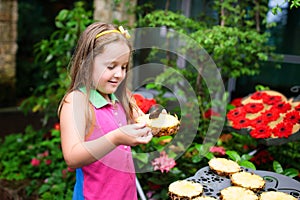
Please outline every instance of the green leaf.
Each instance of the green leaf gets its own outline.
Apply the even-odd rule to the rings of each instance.
[[[205,153],[205,157],[209,160],[213,158],[214,158],[214,154],[210,152],[209,151],[206,155]]]
[[[147,162],[148,164],[148,158],[147,154],[137,153],[135,153],[133,154],[134,158],[135,158],[142,162],[146,164]]]
[[[228,150],[227,152],[226,150],[226,154],[230,157],[229,158],[237,162],[238,162],[242,159],[241,158],[237,152],[235,151]]]
[[[255,170],[256,170],[256,169],[255,165],[251,162],[247,160],[246,160],[239,162],[240,167],[241,166]]]
[[[273,161],[273,168],[276,173],[282,174],[283,173],[283,169],[281,165],[278,161]]]
[[[250,160],[253,156],[252,156],[248,154],[243,154],[241,158],[241,161],[246,161]]]
[[[282,174],[286,176],[288,176],[292,178],[298,176],[299,172],[297,169],[291,168],[287,168],[289,169],[285,169]]]

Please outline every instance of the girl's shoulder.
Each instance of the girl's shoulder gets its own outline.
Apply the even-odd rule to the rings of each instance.
[[[76,104],[80,103],[78,104],[85,103],[86,101],[86,95],[82,92],[79,90],[76,90],[72,91],[67,94],[66,93],[65,100],[64,102],[67,103]]]

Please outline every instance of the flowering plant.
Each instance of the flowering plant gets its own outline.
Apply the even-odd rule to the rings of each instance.
[[[171,168],[172,169],[176,164],[176,163],[174,159],[169,157],[168,156],[165,151],[161,151],[163,152],[160,152],[160,157],[156,158],[152,161],[152,165],[154,168],[154,170],[159,170],[163,173],[164,172],[169,172]]]
[[[246,98],[234,101],[236,107],[227,113],[227,117],[229,125],[236,129],[241,129],[245,128],[250,129],[250,135],[254,138],[286,138],[295,133],[299,130],[300,126],[300,102],[294,102],[291,100],[287,100],[285,96],[278,92],[269,90],[267,91],[258,91],[252,94]]]
[[[60,146],[60,128],[57,122],[49,131],[48,129],[34,130],[30,125],[26,128],[24,133],[12,134],[6,136],[0,147],[0,155],[1,159],[0,164],[0,179],[10,182],[15,182],[19,180],[29,180],[26,186],[26,195],[30,196],[35,195],[39,196],[42,199],[51,199],[55,198],[64,199],[70,198],[72,194],[72,187],[75,182],[75,174],[67,166],[64,160]]]
[[[137,94],[133,94],[134,99],[135,99],[137,106],[145,113],[147,113],[150,109],[152,106],[156,104],[156,100],[154,99],[148,99],[141,95],[136,93]]]

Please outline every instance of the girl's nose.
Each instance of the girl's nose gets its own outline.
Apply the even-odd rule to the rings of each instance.
[[[122,75],[122,68],[121,67],[117,67],[115,73],[114,72],[114,77],[121,77]]]

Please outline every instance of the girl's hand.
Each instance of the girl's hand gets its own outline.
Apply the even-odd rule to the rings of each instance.
[[[116,145],[121,145],[135,146],[140,144],[144,144],[149,143],[152,138],[152,136],[151,129],[145,126],[147,125],[143,123],[135,123],[137,124],[132,124],[120,127],[120,128],[114,131],[113,137],[110,138],[112,142]]]

